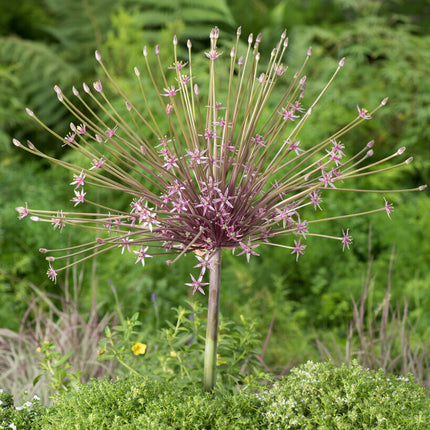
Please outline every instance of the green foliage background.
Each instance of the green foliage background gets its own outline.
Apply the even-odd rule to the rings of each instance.
[[[382,157],[405,145],[417,160],[410,167],[368,180],[374,188],[407,188],[430,182],[430,1],[317,0],[237,0],[233,2],[205,0],[82,0],[0,2],[0,302],[0,326],[16,328],[31,296],[28,281],[50,292],[59,293],[59,288],[45,279],[46,263],[37,251],[41,247],[63,247],[70,238],[66,230],[61,234],[29,220],[18,221],[14,208],[28,202],[30,206],[50,209],[70,207],[70,179],[67,174],[17,150],[11,143],[12,137],[28,139],[51,154],[69,159],[74,156],[31,122],[23,109],[28,106],[60,134],[66,134],[70,120],[58,104],[52,85],[59,84],[67,93],[73,85],[96,80],[98,75],[93,51],[99,48],[121,86],[133,92],[133,66],[141,64],[142,46],[170,46],[175,33],[183,47],[188,38],[192,39],[195,55],[207,48],[210,29],[216,24],[221,30],[221,37],[228,41],[238,25],[242,25],[243,34],[262,32],[262,57],[267,59],[282,30],[287,27],[290,42],[287,59],[290,70],[295,71],[311,44],[314,48],[308,72],[307,97],[311,98],[325,83],[341,57],[347,57],[346,65],[315,113],[312,126],[304,130],[303,141],[317,141],[350,120],[356,105],[375,106],[387,95],[390,103],[371,121],[345,138],[344,143],[351,147],[375,139],[375,152]],[[324,233],[337,235],[342,228],[350,228],[354,241],[351,251],[341,254],[338,244],[316,238],[308,240],[306,252],[299,262],[283,250],[267,247],[247,265],[245,259],[225,254],[221,301],[223,313],[236,320],[242,313],[257,319],[262,338],[274,314],[275,322],[268,359],[275,368],[317,354],[312,344],[313,329],[345,337],[345,324],[351,317],[350,297],[359,295],[368,258],[368,231],[371,223],[375,279],[374,300],[382,299],[385,293],[388,263],[393,248],[395,257],[392,291],[394,301],[409,300],[412,321],[419,321],[423,337],[428,337],[429,317],[425,311],[430,305],[430,198],[427,192],[385,196],[396,205],[390,222],[382,214],[330,225]],[[157,294],[161,321],[172,317],[171,307],[185,303],[190,293],[185,285],[195,260],[190,255],[168,269],[163,258],[155,258],[143,269],[135,265],[132,257],[113,252],[97,259],[97,278],[91,276],[90,267],[86,268],[87,285],[82,298],[84,306],[89,306],[92,294],[97,294],[101,313],[114,307],[110,286],[115,284],[126,312],[140,311],[151,324],[151,293]],[[382,198],[374,195],[348,196],[339,200],[334,194],[323,202],[327,212],[333,215],[359,211],[380,206]],[[162,50],[161,57],[170,65],[170,52]]]

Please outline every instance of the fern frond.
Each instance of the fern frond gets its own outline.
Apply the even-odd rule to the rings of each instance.
[[[0,38],[0,63],[14,67],[13,75],[15,82],[17,93],[19,90],[19,99],[22,100],[34,109],[50,124],[54,124],[60,117],[57,101],[52,89],[54,84],[62,86],[71,84],[77,77],[78,73],[75,67],[62,59],[55,48],[42,43],[28,40],[24,40],[16,37]]]

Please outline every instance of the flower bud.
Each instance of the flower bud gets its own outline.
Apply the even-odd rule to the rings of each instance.
[[[61,94],[62,91],[61,90],[59,86],[57,85],[54,86],[54,90],[57,94]]]
[[[29,149],[34,150],[36,149],[34,145],[31,141],[27,140],[27,147],[28,145]]]
[[[199,87],[196,83],[194,86],[194,93],[197,95],[199,95],[200,92]]]
[[[345,57],[343,57],[339,62],[339,67],[343,67],[345,63]]]
[[[33,117],[34,115],[33,111],[28,108],[26,108],[26,111],[29,116]]]
[[[372,157],[374,153],[373,149],[370,149],[366,154],[367,157]]]
[[[39,248],[39,252],[42,253],[46,253],[49,251],[45,248]]]
[[[176,35],[174,35],[173,40],[173,44],[175,47],[178,43],[178,40]]]
[[[31,216],[30,218],[31,220],[36,222],[40,220],[40,218],[36,216]]]
[[[93,83],[93,85],[94,89],[98,92],[102,92],[102,85],[100,80]]]
[[[143,56],[146,57],[147,57],[148,53],[147,48],[148,47],[144,46],[143,51]]]
[[[95,57],[98,62],[102,61],[101,60],[101,55],[97,49],[95,52]]]
[[[406,149],[406,147],[402,147],[397,151],[397,155],[401,155]]]
[[[140,76],[140,72],[138,68],[136,67],[134,67],[134,71],[137,77],[138,76],[139,77]]]
[[[413,161],[413,157],[409,157],[405,162],[405,164],[409,164]]]
[[[381,103],[381,106],[385,106],[389,98],[387,97],[383,99]]]
[[[49,256],[45,258],[46,261],[51,262],[55,261],[55,257],[51,256]]]
[[[257,44],[261,42],[262,36],[262,35],[260,32],[257,36],[256,41]]]
[[[283,45],[285,48],[288,47],[289,40],[288,36],[284,41]]]
[[[155,48],[155,55],[156,55],[158,56],[160,52],[160,48],[159,45],[156,45]]]
[[[420,191],[422,191],[426,189],[427,188],[427,184],[425,184],[418,187],[419,192]]]
[[[248,38],[248,43],[251,44],[253,40],[253,34],[251,33]]]
[[[191,49],[192,45],[192,43],[190,39],[188,39],[187,42],[187,48],[190,49]]]
[[[15,146],[20,147],[22,146],[20,142],[15,138],[13,138],[12,141]]]
[[[85,83],[83,83],[83,87],[84,91],[88,94],[90,93],[90,90],[87,84]]]
[[[312,47],[309,47],[307,52],[307,56],[310,57],[312,54]]]
[[[374,145],[374,140],[372,140],[368,142],[366,146],[368,148],[372,148]]]
[[[241,26],[239,26],[237,30],[237,36],[240,36],[241,34]]]
[[[174,105],[172,104],[167,104],[166,107],[166,114],[169,115],[173,112]]]
[[[73,86],[72,89],[73,93],[77,98],[79,95],[79,93],[77,89]]]

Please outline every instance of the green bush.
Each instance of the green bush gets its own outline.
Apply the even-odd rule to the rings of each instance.
[[[58,397],[51,408],[34,424],[34,429],[142,429],[351,429],[427,429],[430,425],[430,399],[425,388],[404,377],[387,376],[381,371],[368,371],[357,365],[337,367],[330,363],[308,363],[295,369],[281,381],[264,385],[249,387],[235,393],[219,392],[213,397],[202,393],[200,388],[191,388],[172,382],[162,382],[134,376],[114,382],[94,380],[92,384],[82,385],[77,391],[66,393]]]
[[[317,429],[322,430],[349,429],[428,429],[430,425],[430,400],[427,389],[410,378],[385,375],[383,371],[368,371],[355,363],[350,368],[345,365],[337,367],[330,363],[317,363],[309,362],[292,370],[286,379],[274,385],[271,390],[261,395],[265,415],[270,422],[270,429]]]
[[[13,396],[0,389],[0,429],[28,430],[27,429],[39,428],[35,421],[44,411],[44,410],[40,403],[40,399],[36,396],[34,396],[31,402],[27,401],[20,406],[15,406]]]

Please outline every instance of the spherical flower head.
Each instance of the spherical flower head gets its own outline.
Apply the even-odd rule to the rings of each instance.
[[[344,250],[352,242],[347,229],[340,239],[317,230],[321,222],[337,218],[326,216],[304,221],[301,216],[305,206],[321,210],[322,193],[342,193],[349,178],[378,172],[378,161],[370,163],[367,159],[374,152],[370,144],[355,154],[346,154],[340,140],[357,125],[370,118],[385,102],[370,112],[357,106],[358,115],[331,135],[313,143],[300,138],[300,133],[320,100],[344,65],[341,59],[328,83],[312,101],[304,98],[307,79],[303,71],[312,53],[309,48],[302,68],[291,77],[291,83],[286,87],[278,85],[287,67],[282,64],[288,41],[285,32],[271,52],[267,67],[259,67],[264,59],[258,50],[262,35],[248,37],[248,54],[238,57],[238,40],[230,50],[230,60],[216,66],[212,63],[221,55],[217,47],[219,28],[211,30],[209,51],[204,54],[212,64],[200,69],[209,76],[200,76],[199,63],[192,68],[191,42],[187,43],[189,59],[177,61],[178,39],[174,37],[173,60],[169,61],[171,72],[156,71],[164,83],[160,88],[150,66],[156,62],[163,68],[159,45],[155,47],[156,61],[149,59],[148,49],[144,47],[143,54],[149,73],[141,74],[138,68],[133,68],[143,97],[140,101],[133,91],[133,98],[118,90],[127,108],[123,118],[108,99],[101,80],[94,82],[93,90],[84,82],[82,95],[73,87],[73,94],[77,97],[76,106],[55,86],[56,95],[61,96],[63,106],[75,115],[78,126],[71,124],[71,131],[60,141],[88,159],[82,166],[45,156],[29,141],[26,146],[13,139],[16,147],[46,158],[70,170],[73,175],[74,205],[86,204],[74,212],[29,210],[27,206],[17,208],[20,219],[31,213],[31,220],[48,222],[61,232],[65,225],[74,225],[98,232],[93,242],[81,246],[72,246],[62,258],[71,256],[79,262],[113,248],[129,252],[142,267],[156,254],[176,254],[171,263],[186,253],[196,252],[200,274],[187,284],[204,295],[203,278],[206,269],[212,272],[211,258],[220,248],[234,250],[249,262],[260,245],[279,246],[290,250],[297,260],[307,247],[301,241],[312,235],[342,241]],[[83,186],[107,190],[118,196],[108,201],[87,201]],[[102,62],[100,54],[95,54],[112,90],[120,88]],[[385,207],[363,213],[386,211],[389,217],[393,206],[385,201]],[[207,82],[208,86],[202,93],[194,81]],[[124,210],[124,195],[131,204],[131,210]],[[49,276],[56,280],[57,272],[50,265]],[[230,73],[218,71],[230,62]],[[27,113],[40,124],[34,112],[27,108]],[[392,156],[402,156],[403,148]],[[159,120],[160,112],[169,115]],[[410,156],[402,165],[413,162]]]

